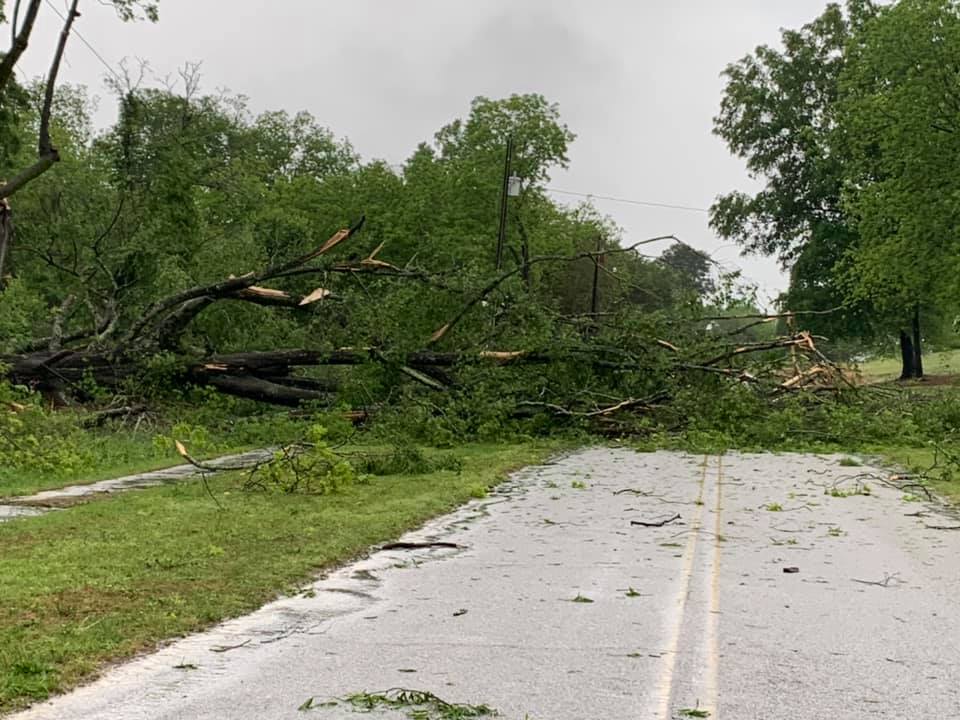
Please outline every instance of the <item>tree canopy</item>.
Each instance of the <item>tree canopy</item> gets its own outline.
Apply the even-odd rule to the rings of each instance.
[[[786,310],[841,310],[815,320],[814,327],[835,337],[865,338],[889,335],[915,319],[919,308],[927,319],[927,335],[936,336],[956,304],[952,280],[957,256],[955,195],[960,185],[951,163],[958,107],[955,101],[958,5],[950,0],[906,0],[883,6],[864,0],[849,0],[843,8],[834,4],[800,30],[784,30],[781,48],[762,47],[726,69],[727,84],[715,130],[766,186],[753,196],[735,191],[719,198],[712,210],[711,224],[722,236],[734,239],[748,251],[777,256],[791,272],[790,288],[781,300]]]

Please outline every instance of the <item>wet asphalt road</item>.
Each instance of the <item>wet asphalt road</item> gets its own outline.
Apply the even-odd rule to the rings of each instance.
[[[317,705],[352,693],[402,687],[429,691],[449,701],[489,705],[511,720],[618,719],[664,720],[708,712],[711,719],[960,718],[960,531],[928,528],[960,526],[959,520],[880,482],[890,471],[840,466],[837,456],[729,454],[709,457],[593,448],[519,473],[497,493],[403,538],[455,542],[461,549],[385,550],[335,572],[303,592],[107,672],[101,680],[15,717],[24,720],[356,718],[345,703],[297,711],[311,697]],[[399,708],[382,716],[407,717]],[[866,482],[870,494],[855,493]]]

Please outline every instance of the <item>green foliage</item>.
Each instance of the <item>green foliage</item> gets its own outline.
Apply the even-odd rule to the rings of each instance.
[[[869,299],[888,314],[903,316],[903,308],[918,302],[935,307],[945,299],[954,307],[957,288],[955,227],[959,217],[960,173],[949,160],[960,148],[955,136],[960,116],[952,88],[960,77],[953,61],[960,49],[960,8],[949,0],[906,0],[884,8],[859,33],[841,79],[842,97],[838,104],[847,154],[845,200],[849,216],[856,222],[861,241],[845,267],[851,293]]]
[[[23,145],[24,139],[21,124],[24,113],[27,108],[27,95],[21,87],[15,82],[10,82],[4,88],[0,88],[0,168],[6,175],[12,171],[12,160],[17,156]]]
[[[45,412],[34,398],[0,380],[0,465],[4,473],[29,471],[43,473],[57,472],[69,475],[74,475],[93,465],[97,459],[91,449],[83,444],[83,435],[71,417]]]
[[[682,708],[678,711],[680,716],[686,718],[710,718],[711,713],[707,710],[697,707],[693,708]]]
[[[361,234],[314,262],[313,275],[290,274],[270,285],[296,298],[322,287],[330,296],[309,306],[269,307],[231,300],[210,304],[180,333],[131,354],[137,370],[122,392],[157,405],[192,406],[177,431],[186,436],[192,450],[216,452],[228,432],[243,446],[288,442],[299,432],[288,416],[263,414],[252,402],[228,399],[188,383],[187,364],[241,349],[372,347],[371,361],[360,366],[311,368],[294,380],[331,396],[303,409],[331,433],[310,452],[260,475],[273,490],[326,493],[361,474],[430,468],[432,460],[399,450],[350,470],[325,453],[353,430],[330,408],[371,408],[373,434],[390,446],[407,437],[437,447],[558,433],[575,438],[600,427],[609,435],[644,435],[649,446],[669,442],[696,448],[779,447],[813,439],[828,444],[850,434],[881,442],[895,433],[916,443],[932,435],[937,411],[922,417],[870,405],[849,392],[829,403],[804,395],[771,399],[770,390],[735,380],[738,371],[776,371],[787,357],[780,351],[748,361],[733,358],[729,375],[694,366],[731,344],[771,338],[778,328],[729,317],[756,313],[756,296],[734,275],[714,277],[708,258],[679,243],[656,259],[619,249],[619,228],[588,206],[569,209],[552,202],[542,186],[553,169],[566,167],[572,135],[555,106],[537,94],[474,100],[467,117],[451,122],[415,151],[399,171],[380,162],[362,162],[348,142],[336,138],[308,114],[252,113],[243,98],[203,95],[189,69],[182,90],[143,88],[121,94],[119,122],[101,133],[92,126],[90,101],[82,89],[60,88],[54,131],[64,160],[17,196],[16,276],[0,299],[0,352],[50,334],[56,317],[67,334],[104,329],[93,346],[109,348],[154,304],[171,294],[301,255],[365,212],[369,219]],[[848,61],[840,50],[872,14],[852,3],[845,14],[834,8],[801,32],[786,34],[784,51],[761,50],[732,68],[717,130],[771,183],[747,213],[713,218],[730,236],[744,238],[758,217],[773,218],[754,248],[811,263],[801,275],[819,292],[818,272],[829,278],[857,235],[843,216],[843,165],[833,153],[834,102]],[[521,195],[510,200],[504,270],[515,273],[490,290],[498,274],[491,261],[506,137],[516,142],[515,172],[524,179]],[[461,358],[453,367],[432,369],[430,378],[404,365],[406,353],[427,348]],[[514,350],[550,360],[496,364],[481,353]],[[650,398],[650,409],[608,418],[603,407]],[[516,273],[522,245],[533,255],[555,258]],[[382,274],[349,272],[376,250]],[[78,385],[85,398],[101,398],[102,390],[86,376]],[[563,260],[600,249],[606,256]],[[827,208],[812,222],[807,206]],[[150,433],[170,437],[166,424]],[[457,319],[441,338],[433,333]]]
[[[427,691],[395,688],[382,693],[355,693],[344,698],[342,702],[361,712],[370,712],[385,709],[407,710],[407,716],[415,720],[460,720],[466,718],[487,717],[497,715],[495,710],[486,705],[477,705],[450,703]],[[301,705],[299,709],[308,709],[315,706],[308,701]]]
[[[292,494],[303,494],[322,495],[335,493],[363,479],[351,463],[332,448],[326,440],[327,430],[322,425],[314,424],[308,430],[305,444],[292,447],[281,448],[275,452],[272,461],[254,469],[248,473],[243,482],[244,489]]]
[[[536,184],[548,180],[551,166],[568,167],[567,147],[576,137],[560,120],[559,106],[549,102],[541,94],[515,95],[500,101],[480,97],[473,100],[469,117],[466,121],[456,120],[443,128],[436,134],[436,143],[442,159],[459,162],[501,163],[507,138],[512,136],[514,143],[513,168],[517,175],[527,182]]]
[[[840,94],[840,78],[848,61],[846,50],[852,38],[877,11],[869,0],[848,0],[845,10],[831,3],[821,15],[798,30],[783,30],[781,49],[764,46],[725,69],[727,83],[719,114],[714,121],[714,131],[726,141],[731,151],[746,160],[749,171],[766,182],[764,188],[753,196],[737,191],[721,197],[711,210],[711,226],[723,237],[733,239],[750,252],[778,256],[791,270],[790,288],[781,301],[786,310],[825,310],[843,305],[843,310],[828,316],[810,318],[805,324],[812,330],[832,336],[868,336],[873,332],[865,299],[850,297],[839,276],[841,262],[858,241],[854,222],[844,213],[845,156],[838,141],[837,100]]]
[[[869,485],[857,482],[853,487],[847,488],[840,487],[836,485],[824,490],[824,494],[836,498],[843,498],[861,495],[870,496],[872,491]]]
[[[957,153],[958,112],[953,91],[959,73],[952,59],[960,52],[960,8],[951,0],[910,0],[884,5],[861,0],[848,0],[845,9],[831,4],[819,17],[798,30],[784,30],[782,51],[765,46],[727,69],[727,88],[714,129],[767,185],[754,197],[735,192],[721,198],[712,210],[713,228],[752,251],[778,255],[791,270],[790,288],[780,301],[790,310],[825,310],[843,305],[841,312],[810,318],[810,329],[836,337],[859,338],[892,334],[908,323],[915,306],[922,308],[926,338],[938,338],[947,318],[956,313],[958,248],[956,238],[960,176],[951,160]]]
[[[726,140],[731,150],[745,160],[751,172],[768,180],[765,187],[753,197],[738,192],[722,197],[713,208],[711,222],[722,236],[735,239],[751,251],[780,255],[785,260],[793,259],[812,233],[826,237],[846,231],[840,208],[841,159],[831,152],[831,133],[835,124],[833,110],[838,91],[838,78],[846,60],[844,51],[852,33],[872,11],[869,1],[848,2],[847,13],[833,3],[817,18],[800,29],[782,31],[783,50],[764,46],[725,69],[726,87],[719,114],[715,119],[715,132]]]
[[[126,21],[142,18],[155,22],[159,19],[159,2],[155,2],[148,0],[110,0],[110,3],[114,8],[120,18]]]
[[[712,260],[707,254],[695,249],[684,243],[674,243],[661,254],[659,261],[677,273],[682,284],[698,296],[703,297],[709,296],[717,289],[712,274]]]
[[[42,296],[32,289],[20,278],[11,278],[0,290],[0,352],[13,352],[34,337],[40,323],[47,315],[47,308]]]
[[[422,448],[408,442],[393,444],[389,452],[365,454],[352,461],[353,466],[361,473],[375,476],[394,475],[416,475],[444,471],[460,472],[463,466],[462,459],[450,454],[436,454],[431,457]]]
[[[314,276],[292,274],[270,285],[296,298],[323,287],[330,297],[304,307],[269,307],[227,300],[205,307],[182,334],[161,335],[158,344],[134,351],[135,372],[122,389],[127,396],[157,403],[195,402],[211,414],[193,423],[204,427],[249,410],[225,400],[221,405],[188,383],[187,364],[218,353],[302,347],[323,350],[345,347],[376,347],[378,361],[350,369],[320,368],[306,372],[302,382],[330,388],[338,403],[351,407],[377,406],[375,423],[388,439],[393,431],[444,447],[472,438],[490,440],[549,433],[559,423],[542,409],[588,394],[649,396],[661,390],[668,363],[642,346],[652,336],[677,337],[668,318],[697,313],[712,282],[706,257],[677,245],[657,262],[635,252],[619,252],[620,229],[588,206],[571,209],[554,204],[542,187],[553,169],[567,165],[572,132],[561,122],[558,107],[537,94],[474,100],[466,117],[447,124],[397,171],[381,162],[363,163],[346,140],[339,140],[306,113],[267,112],[255,117],[242,98],[201,94],[195,69],[186,68],[180,90],[145,88],[120,92],[118,123],[102,132],[93,128],[91,103],[83,89],[61,87],[57,97],[55,139],[63,157],[56,172],[44,175],[17,197],[18,236],[12,251],[17,278],[6,294],[9,347],[50,333],[56,317],[66,334],[99,332],[95,347],[111,348],[154,304],[174,293],[300,256],[364,213],[368,219],[362,234],[315,263]],[[466,303],[490,286],[504,148],[509,136],[515,143],[514,171],[524,180],[521,194],[509,202],[505,269],[516,272],[521,252],[554,258],[507,279],[460,315]],[[411,382],[402,355],[429,345],[432,334],[455,317],[460,318],[435,349],[460,353],[465,361],[451,370],[458,382],[449,392],[431,393]],[[498,368],[476,360],[483,351],[515,349],[550,352],[559,362],[533,367]],[[376,275],[343,271],[376,249],[388,271]],[[588,423],[572,411],[562,421],[564,431],[580,432]],[[591,256],[564,263],[563,258],[599,248],[612,254],[595,263]],[[586,368],[582,359],[599,349],[604,365]],[[733,295],[717,293],[710,301],[722,307]],[[635,365],[624,372],[614,366],[626,357]]]

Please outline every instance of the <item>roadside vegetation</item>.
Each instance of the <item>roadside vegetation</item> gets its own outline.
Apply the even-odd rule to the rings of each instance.
[[[281,592],[294,593],[321,570],[363,554],[370,546],[390,539],[493,488],[509,470],[537,462],[563,447],[560,442],[529,442],[525,444],[466,445],[453,450],[428,452],[425,460],[454,469],[419,472],[416,467],[360,478],[329,494],[244,491],[244,475],[226,474],[208,479],[208,489],[196,481],[116,495],[25,521],[0,524],[0,681],[0,712],[8,711],[90,678],[105,662],[131,656],[163,640],[203,628],[222,619],[253,610]]]

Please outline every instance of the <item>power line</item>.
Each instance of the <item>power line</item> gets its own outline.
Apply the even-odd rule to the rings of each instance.
[[[584,197],[590,199],[597,199],[649,207],[679,210],[693,212],[708,213],[709,209],[691,206],[630,199],[564,190],[547,187],[546,190],[550,192],[567,195]]]
[[[107,69],[117,80],[122,80],[121,76],[113,67],[85,38],[79,31],[74,28],[70,33],[76,36],[88,49]],[[67,17],[49,0],[44,1],[65,23]]]

